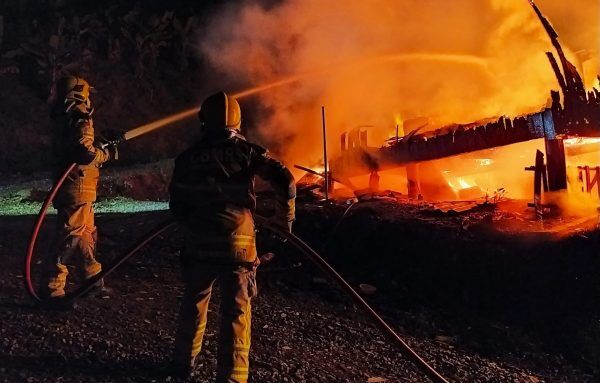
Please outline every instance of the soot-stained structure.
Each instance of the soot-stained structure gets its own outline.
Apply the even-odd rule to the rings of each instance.
[[[405,136],[390,139],[385,146],[379,148],[367,147],[365,134],[360,132],[351,132],[342,136],[342,154],[330,162],[332,176],[341,180],[354,176],[407,165],[411,163],[426,161],[543,138],[546,142],[546,152],[550,190],[566,189],[566,176],[564,168],[564,150],[563,139],[567,137],[600,137],[600,90],[596,89],[586,93],[583,81],[575,66],[567,59],[559,42],[557,33],[533,1],[529,1],[549,36],[558,56],[558,61],[552,52],[546,53],[558,81],[561,91],[551,91],[552,106],[537,113],[522,116],[512,119],[504,117],[484,123],[458,124],[420,133],[417,128]]]

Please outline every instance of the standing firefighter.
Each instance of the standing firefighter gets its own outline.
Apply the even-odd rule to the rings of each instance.
[[[46,268],[47,296],[51,298],[64,298],[66,281],[68,274],[67,264],[75,262],[80,265],[84,278],[90,279],[101,271],[101,264],[95,259],[95,250],[97,238],[97,231],[94,221],[94,213],[92,204],[96,199],[96,192],[100,166],[111,158],[115,152],[111,146],[103,149],[95,145],[94,129],[91,116],[93,111],[89,98],[90,86],[84,79],[72,76],[65,76],[58,80],[56,86],[56,101],[53,107],[52,114],[54,125],[54,153],[56,177],[73,163],[77,164],[60,189],[54,201],[54,206],[57,210],[57,228],[60,246],[57,257],[48,260]],[[103,283],[101,280],[96,286],[96,291],[104,291]]]
[[[270,182],[280,196],[276,223],[290,230],[294,217],[295,185],[292,175],[284,165],[270,157],[262,147],[248,142],[240,135],[241,113],[239,105],[235,99],[221,92],[208,97],[203,103],[199,115],[202,126],[202,138],[177,158],[170,188],[170,208],[185,232],[185,248],[182,253],[183,276],[186,287],[180,312],[174,352],[173,366],[177,375],[186,376],[192,373],[195,360],[200,351],[207,321],[208,306],[214,282],[219,280],[221,296],[217,370],[217,383],[247,383],[249,368],[251,299],[256,293],[256,268],[259,262],[257,256],[253,215],[256,205],[254,181],[255,174]]]

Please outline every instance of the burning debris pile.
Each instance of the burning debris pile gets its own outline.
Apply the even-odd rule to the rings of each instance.
[[[551,91],[551,105],[540,112],[512,118],[489,119],[487,123],[457,124],[427,131],[428,119],[416,119],[396,125],[396,136],[388,139],[387,144],[381,148],[367,146],[367,129],[357,129],[341,134],[341,153],[331,161],[329,174],[320,173],[332,187],[335,181],[349,188],[355,193],[361,194],[360,187],[354,186],[358,176],[369,174],[368,191],[378,191],[380,182],[380,172],[406,166],[406,174],[400,177],[405,180],[408,198],[421,199],[424,193],[428,199],[459,199],[496,196],[506,193],[506,188],[498,184],[484,192],[476,183],[459,176],[452,180],[442,173],[451,173],[450,169],[441,171],[437,167],[452,168],[452,161],[472,162],[472,166],[460,164],[461,172],[468,174],[486,172],[489,177],[492,171],[489,166],[495,161],[489,157],[505,150],[517,154],[516,144],[531,142],[530,146],[521,144],[520,157],[527,148],[529,159],[533,161],[536,149],[541,158],[536,161],[536,165],[526,169],[536,171],[534,188],[529,187],[529,198],[533,190],[536,210],[542,211],[541,186],[547,192],[584,192],[590,194],[596,183],[597,165],[600,158],[600,147],[595,143],[600,135],[600,89],[594,88],[587,92],[582,78],[575,66],[567,58],[558,40],[558,34],[534,3],[530,1],[558,55],[558,63],[552,51],[546,53],[562,92]],[[475,161],[467,154],[477,152],[483,155]],[[590,161],[592,166],[572,163],[579,160]],[[522,185],[531,184],[523,177],[517,177]],[[440,159],[447,159],[447,163],[430,166]],[[413,125],[405,136],[398,133]],[[550,193],[547,199],[556,203],[556,199]],[[541,147],[545,147],[546,163],[541,151]],[[597,204],[592,196],[590,205]],[[518,169],[503,169],[512,172]],[[512,195],[519,197],[519,192]]]
[[[257,4],[221,13],[207,26],[206,38],[202,40],[202,51],[217,70],[224,71],[236,87],[279,79],[298,74],[308,74],[301,82],[260,95],[260,103],[265,108],[256,127],[272,149],[276,145],[288,163],[315,165],[320,157],[320,106],[326,105],[328,134],[332,154],[339,154],[338,135],[357,126],[368,124],[369,142],[380,144],[391,136],[397,121],[409,121],[424,115],[432,122],[417,133],[422,133],[455,123],[481,121],[490,117],[507,116],[511,119],[537,111],[546,104],[549,90],[559,86],[544,52],[552,48],[551,42],[529,4],[523,0],[481,1],[462,0],[447,7],[444,2],[421,2],[408,5],[396,1],[378,0],[374,2],[350,1],[343,4],[288,0],[266,8]],[[565,46],[565,55],[577,65],[587,89],[596,85],[597,63],[594,49],[598,46],[597,19],[598,2],[583,0],[575,6],[552,0],[545,0],[541,5],[552,18]]]
[[[370,332],[365,321],[346,318],[352,309],[316,275],[315,265],[325,271],[401,346],[401,351],[437,381],[445,381],[425,360],[455,381],[496,381],[535,382],[546,379],[585,381],[598,374],[599,287],[596,281],[598,235],[597,218],[572,216],[568,211],[549,220],[546,211],[578,187],[587,195],[599,184],[600,90],[589,88],[558,42],[558,35],[534,3],[530,2],[558,54],[546,54],[562,92],[551,92],[551,104],[534,114],[515,101],[505,115],[473,124],[447,124],[476,114],[499,115],[481,108],[482,96],[473,111],[450,114],[431,126],[427,118],[397,118],[396,133],[383,147],[369,147],[366,124],[341,135],[340,152],[328,162],[325,110],[322,106],[324,151],[322,170],[296,166],[308,174],[298,181],[297,221],[293,178],[286,168],[237,136],[242,114],[236,100],[268,90],[268,99],[284,103],[280,87],[294,85],[294,100],[298,105],[269,113],[270,102],[262,104],[271,117],[267,129],[296,111],[304,111],[323,95],[338,119],[333,130],[337,136],[343,101],[361,100],[360,111],[346,118],[384,115],[391,105],[408,100],[378,104],[389,95],[381,81],[390,71],[366,75],[368,88],[340,86],[351,73],[353,82],[367,66],[431,62],[478,70],[482,76],[497,79],[493,59],[471,54],[470,50],[392,53],[378,46],[348,64],[284,77],[287,72],[263,57],[272,54],[291,62],[286,52],[306,44],[301,36],[289,36],[279,22],[269,23],[301,19],[301,32],[322,15],[320,8],[341,13],[353,22],[363,22],[364,0],[346,1],[341,9],[333,2],[290,0],[262,6],[244,2],[241,27],[236,29],[218,17],[202,48],[208,60],[249,63],[228,77],[247,71],[256,79],[244,92],[216,93],[201,108],[200,119],[208,146],[196,145],[176,162],[174,171],[170,162],[104,174],[100,204],[120,198],[161,200],[155,212],[110,218],[99,214],[105,239],[98,253],[114,263],[72,289],[56,307],[109,280],[120,292],[91,305],[87,299],[74,326],[56,311],[52,323],[30,313],[19,281],[14,276],[16,257],[8,257],[0,282],[8,288],[0,303],[13,309],[4,313],[6,355],[0,355],[7,368],[0,369],[0,379],[28,378],[31,366],[18,358],[58,350],[60,356],[80,361],[81,372],[69,364],[41,358],[40,375],[50,380],[64,374],[91,375],[89,381],[105,379],[156,380],[174,319],[174,292],[182,293],[176,275],[181,264],[199,276],[213,266],[230,268],[249,277],[237,286],[249,308],[249,287],[256,287],[255,275],[259,261],[202,257],[234,251],[211,251],[207,244],[221,242],[231,246],[240,257],[277,247],[275,262],[284,257],[284,266],[262,263],[266,305],[255,313],[258,340],[252,354],[255,381],[417,381],[415,374],[388,356],[398,356]],[[128,69],[137,80],[146,79],[154,91],[160,47],[170,46],[187,66],[187,31],[171,13],[149,18],[150,31],[138,20],[144,13],[139,5],[118,21],[112,8],[91,24],[107,19],[143,30],[137,34],[127,29],[100,35],[110,59],[121,56],[120,42],[137,49],[137,66]],[[242,235],[238,229],[220,237],[217,220],[189,226],[190,218],[214,215],[214,206],[244,206],[244,219],[258,223]],[[198,114],[198,108],[192,108],[129,130],[105,144],[114,159],[117,144]],[[243,342],[215,341],[208,332],[201,366],[232,343],[243,358],[233,371],[248,372],[248,330],[238,333]],[[29,242],[23,277],[31,297],[36,298],[31,271],[35,245],[46,209],[55,192],[77,164],[73,163],[46,199]],[[262,168],[262,161],[270,163],[270,171],[258,172],[286,192],[283,205],[272,190],[262,190],[255,213],[254,176],[243,180],[244,193],[236,177]],[[388,0],[373,0],[366,41],[371,41],[383,8],[392,15],[389,26],[400,24],[396,15],[409,10]],[[0,217],[10,235],[0,238],[0,246],[12,255],[29,217]],[[535,216],[513,193],[512,186],[501,187],[493,173],[495,169],[534,193]],[[124,256],[117,255],[123,245],[140,234],[148,223],[164,222]],[[299,82],[328,75],[331,87],[321,93],[300,86]],[[457,105],[434,108],[440,97],[411,103],[413,117],[417,106],[447,112]],[[494,41],[507,41],[505,33],[523,20],[505,17]],[[124,318],[149,325],[145,329],[153,334],[134,338]],[[229,33],[259,54],[260,60],[246,49],[228,50]],[[227,308],[228,282],[221,278],[221,313],[244,310]],[[426,340],[409,347],[391,327]],[[285,151],[290,127],[284,127],[271,136]],[[339,20],[325,20],[343,52]],[[77,351],[81,340],[103,330],[103,339],[91,339],[86,352]],[[147,357],[137,372],[128,368],[141,348]],[[484,2],[495,11],[512,10],[510,1]],[[62,39],[63,18],[58,36],[52,39],[53,55],[68,39]],[[141,262],[131,263],[131,257],[155,236],[161,239],[140,252]],[[191,343],[195,349],[206,322],[202,321]],[[499,165],[502,159],[518,154],[511,168]],[[289,271],[286,277],[269,279],[269,271]],[[250,42],[257,37],[268,42],[265,51]],[[464,35],[461,44],[477,46],[481,42]],[[367,299],[382,310],[385,321],[366,303]],[[244,146],[237,156],[223,144]],[[203,367],[196,377],[207,380],[211,370]],[[37,335],[20,344],[11,337]],[[426,95],[431,87],[413,82],[409,88],[421,87]],[[493,88],[488,82],[476,92],[484,94]],[[199,168],[222,169],[218,177]],[[263,71],[276,73],[278,79],[262,78]],[[348,39],[367,45],[360,33]],[[297,154],[299,145],[292,140],[289,153]],[[122,264],[126,274],[108,274]],[[403,187],[384,186],[391,177]],[[22,194],[10,192],[10,206]],[[289,126],[311,120],[302,115]],[[64,278],[52,285],[65,291]],[[61,223],[61,207],[51,220]],[[201,249],[199,257],[189,255],[194,247]],[[492,362],[479,363],[479,356],[488,356]],[[201,306],[190,298],[190,310]],[[254,241],[256,231],[261,237],[257,247]],[[432,7],[424,1],[413,7]],[[441,23],[444,13],[435,8]],[[248,26],[257,34],[245,35]],[[348,283],[335,271],[348,275]],[[156,282],[169,289],[156,289]],[[112,341],[115,336],[128,344]]]

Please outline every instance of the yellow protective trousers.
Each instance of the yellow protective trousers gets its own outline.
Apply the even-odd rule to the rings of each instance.
[[[251,339],[251,299],[255,292],[255,271],[245,266],[207,264],[198,262],[191,262],[183,265],[183,276],[185,284],[185,290],[179,316],[173,359],[174,365],[193,367],[196,357],[200,352],[204,334],[206,329],[208,307],[214,283],[218,280],[221,293],[220,316],[220,333],[218,341],[217,366],[217,383],[247,383],[249,371],[249,354]]]
[[[65,295],[65,289],[68,273],[67,264],[76,264],[86,280],[101,272],[101,264],[95,259],[95,252],[97,237],[97,231],[94,221],[94,211],[91,201],[83,204],[62,206],[57,207],[57,229],[58,255],[55,254],[46,261],[45,274],[47,285],[47,294],[51,297],[60,297]]]

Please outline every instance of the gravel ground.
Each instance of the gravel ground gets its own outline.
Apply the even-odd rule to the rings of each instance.
[[[164,372],[173,339],[177,309],[182,292],[176,255],[179,244],[177,233],[154,242],[106,280],[115,291],[109,299],[89,298],[80,300],[74,310],[66,312],[44,311],[33,307],[22,286],[22,261],[32,217],[1,217],[0,255],[3,266],[0,271],[0,380],[4,382],[169,382],[176,381]],[[345,296],[320,278],[309,267],[288,268],[287,257],[283,256],[265,267],[260,277],[260,295],[254,300],[251,383],[292,382],[427,382],[424,377],[386,341]],[[399,297],[381,292],[374,300],[376,307],[418,353],[454,382],[597,382],[593,376],[574,367],[559,355],[549,355],[532,347],[532,351],[484,353],[448,333],[449,324],[444,322],[444,314],[434,308],[421,307],[399,308],[394,303]],[[165,211],[125,215],[107,214],[97,218],[101,233],[100,253],[104,260],[113,257],[129,244],[167,216]],[[210,382],[215,368],[216,342],[215,314],[211,315],[203,349],[193,381]],[[218,306],[218,290],[214,302]]]

